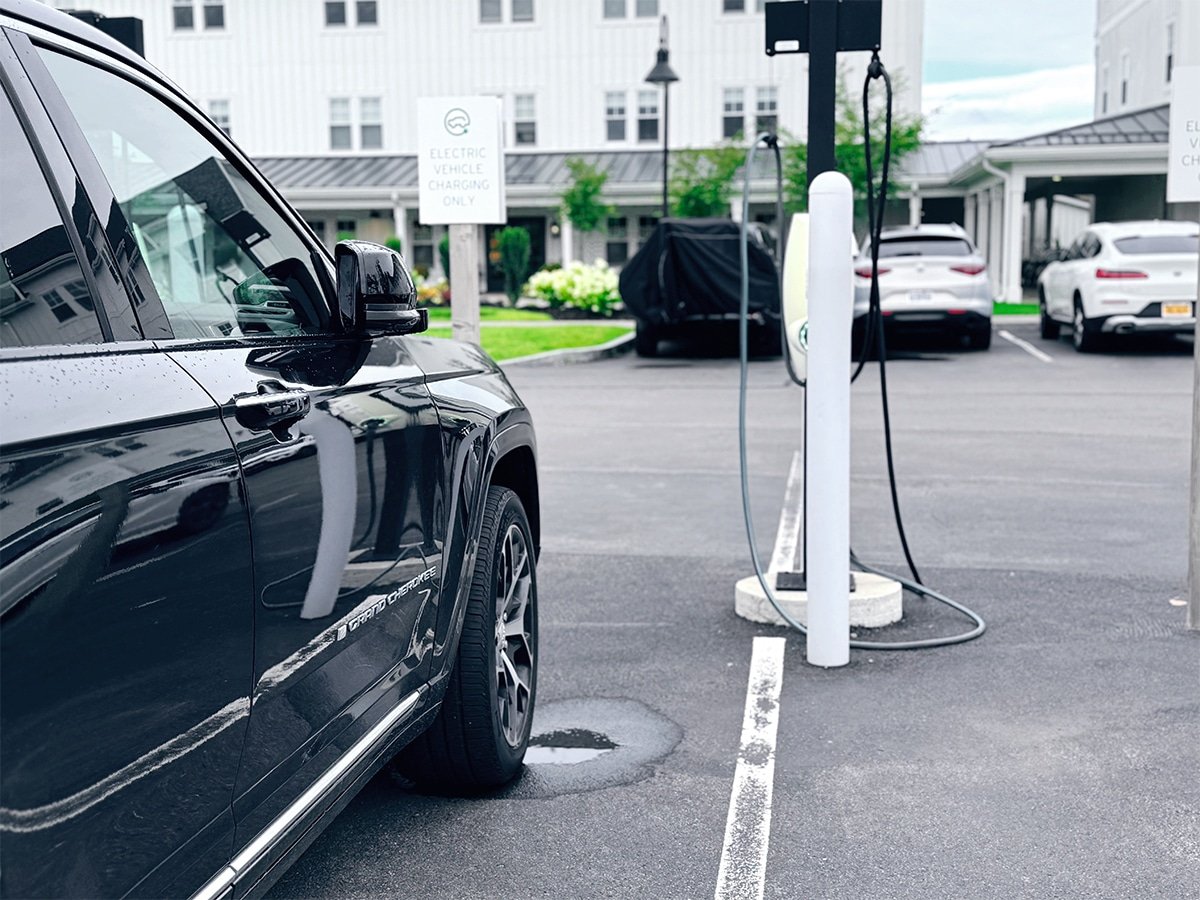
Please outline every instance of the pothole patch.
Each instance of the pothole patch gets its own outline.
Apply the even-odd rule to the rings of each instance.
[[[654,765],[670,754],[682,738],[682,729],[675,723],[641,703],[627,699],[572,699],[537,705],[523,774],[507,795],[516,798],[544,799],[564,794],[585,792],[639,781],[652,774]]]

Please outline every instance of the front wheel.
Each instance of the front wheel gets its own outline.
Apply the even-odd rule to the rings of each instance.
[[[639,357],[652,358],[658,356],[658,347],[659,337],[656,329],[639,321],[636,326],[635,337],[635,352]]]
[[[1076,351],[1084,353],[1094,352],[1100,348],[1102,337],[1096,326],[1095,320],[1089,319],[1085,316],[1081,300],[1077,297],[1075,301],[1072,325],[1072,343]]]
[[[457,657],[439,715],[430,728],[401,753],[396,762],[402,774],[425,786],[455,794],[470,794],[504,785],[519,773],[528,744],[536,696],[537,646],[536,558],[527,516],[518,496],[507,488],[491,487],[487,495],[478,553]]]
[[[1039,291],[1039,313],[1040,317],[1039,328],[1041,338],[1047,340],[1058,340],[1060,332],[1060,327],[1059,323],[1050,317],[1048,313],[1044,292]]]

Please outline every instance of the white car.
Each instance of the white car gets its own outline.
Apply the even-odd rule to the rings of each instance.
[[[1047,265],[1038,282],[1042,338],[1056,340],[1062,325],[1070,326],[1073,345],[1081,352],[1094,351],[1107,335],[1148,332],[1187,333],[1194,330],[1200,224],[1181,221],[1139,221],[1119,223],[1095,223],[1076,239],[1068,251],[1066,259]]]
[[[888,332],[903,329],[936,331],[965,337],[970,347],[983,350],[991,346],[993,299],[984,261],[963,228],[953,223],[885,228],[880,237],[879,272],[880,307]],[[869,236],[863,245],[855,266],[855,325],[857,333],[863,327],[868,310],[871,276],[871,250]]]

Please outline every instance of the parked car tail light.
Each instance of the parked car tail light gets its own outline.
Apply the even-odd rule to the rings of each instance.
[[[872,269],[870,265],[856,267],[854,271],[856,275],[862,278],[870,279],[872,276]],[[890,268],[880,266],[877,273],[881,276],[889,272]]]
[[[979,264],[967,264],[959,266],[954,266],[950,267],[952,271],[971,276],[975,276],[981,274],[986,271],[986,266]]]
[[[1095,273],[1096,279],[1144,279],[1148,278],[1147,273],[1134,270],[1116,270],[1112,269],[1098,268]]]

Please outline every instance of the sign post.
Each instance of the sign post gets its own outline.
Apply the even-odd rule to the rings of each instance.
[[[1179,66],[1173,72],[1173,93],[1171,106],[1168,157],[1167,202],[1172,203],[1200,203],[1200,66]],[[1190,478],[1188,587],[1187,628],[1200,631],[1200,267],[1198,267],[1198,289],[1192,312],[1196,317],[1194,356],[1191,470]]]
[[[452,335],[457,340],[479,343],[479,290],[481,270],[481,224],[504,224],[506,213],[501,99],[484,96],[417,99],[419,204],[420,223],[450,225]]]

